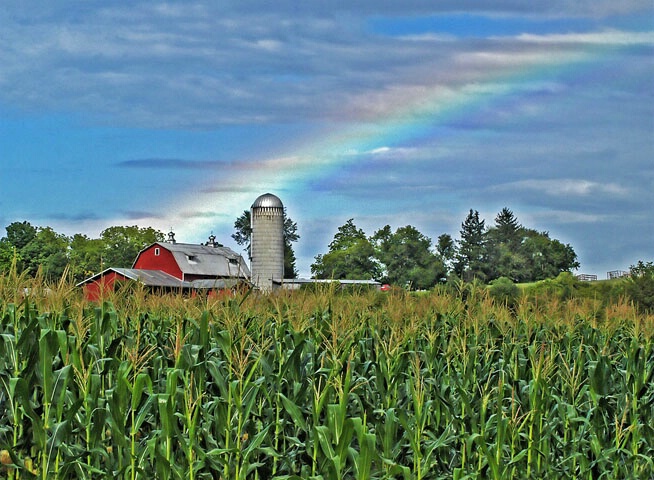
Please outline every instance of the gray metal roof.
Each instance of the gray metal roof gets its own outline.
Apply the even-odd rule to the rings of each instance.
[[[156,287],[166,287],[181,288],[187,286],[183,281],[163,271],[109,267],[101,272],[90,277],[79,283],[78,286],[91,282],[103,276],[109,272],[113,271],[131,280],[138,281],[147,286]]]
[[[238,284],[242,280],[236,279],[206,279],[196,280],[189,282],[184,282],[189,284],[191,288],[198,289],[224,289],[233,287]]]
[[[248,266],[242,256],[227,247],[212,246],[191,244],[157,242],[156,245],[169,251],[172,253],[179,267],[185,275],[199,275],[217,277],[239,278],[246,279],[250,277],[250,271]]]
[[[251,208],[283,208],[283,205],[280,199],[276,196],[270,193],[266,193],[258,197],[252,205]]]
[[[363,280],[359,279],[355,280],[347,279],[318,279],[296,278],[294,279],[282,279],[284,280],[273,279],[273,282],[277,284],[300,284],[323,283],[339,283],[343,285],[381,285],[381,282],[372,279],[368,280]]]
[[[150,270],[110,267],[95,275],[79,283],[78,286],[93,282],[111,271],[115,272],[131,280],[139,282],[148,287],[183,288],[204,289],[221,289],[230,288],[238,284],[241,280],[236,278],[218,279],[207,279],[190,281],[183,281],[162,271],[156,270]]]

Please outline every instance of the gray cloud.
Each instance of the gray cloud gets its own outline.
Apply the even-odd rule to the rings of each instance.
[[[451,12],[521,14],[527,9],[530,15],[570,12],[568,7],[542,2],[523,7],[522,2],[494,2],[491,10],[482,2],[453,3],[436,6],[431,2],[402,2],[401,8],[393,2],[361,2],[362,6],[331,4],[323,10],[318,4],[306,9],[275,2],[273,9],[264,1],[259,7],[217,6],[201,2],[170,6],[147,2],[128,5],[110,2],[76,9],[43,6],[41,11],[8,10],[0,15],[4,28],[0,35],[0,42],[10,47],[0,52],[4,72],[0,73],[1,98],[10,105],[25,109],[42,108],[92,112],[100,123],[116,121],[149,127],[192,126],[204,128],[221,124],[284,121],[374,116],[393,105],[378,94],[396,88],[421,88],[426,80],[450,89],[494,69],[506,67],[505,62],[546,50],[553,55],[574,50],[579,45],[555,38],[543,45],[542,37],[511,39],[481,39],[456,42],[429,39],[411,41],[377,35],[367,30],[365,18],[372,15],[425,15]],[[648,7],[646,2],[573,2],[573,15],[597,15],[598,11],[638,12]]]
[[[193,161],[189,160],[168,158],[148,158],[146,159],[135,159],[118,162],[116,166],[128,168],[159,169],[181,169],[179,170],[196,169],[200,170],[209,169],[213,169],[224,164],[220,162],[212,161]]]
[[[142,210],[125,210],[121,212],[124,217],[130,220],[158,219],[163,219],[161,212],[148,211]]]

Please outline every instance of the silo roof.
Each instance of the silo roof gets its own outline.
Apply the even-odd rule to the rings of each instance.
[[[253,204],[251,208],[283,208],[283,205],[280,199],[276,196],[270,193],[266,193],[258,197]]]

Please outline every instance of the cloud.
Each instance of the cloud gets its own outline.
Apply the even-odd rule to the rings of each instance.
[[[654,46],[654,32],[630,32],[609,30],[599,32],[577,33],[540,35],[528,34],[521,34],[517,36],[517,40],[522,41],[535,43],[558,44],[584,44],[601,45],[624,46],[642,45],[649,46]]]
[[[162,212],[157,213],[149,211],[135,210],[125,210],[120,213],[127,219],[132,220],[139,220],[158,219],[160,220],[166,218],[160,213]]]
[[[201,2],[186,3],[183,8],[138,2],[128,6],[112,1],[101,6],[73,9],[65,5],[42,8],[29,14],[9,7],[0,16],[3,26],[0,41],[10,47],[0,52],[0,101],[24,110],[46,108],[54,111],[91,112],[96,122],[112,124],[118,121],[136,126],[160,127],[187,126],[199,128],[228,124],[287,122],[300,118],[317,122],[325,119],[370,118],[393,111],[410,99],[418,102],[428,88],[445,92],[499,69],[518,68],[550,58],[578,54],[578,42],[652,43],[647,33],[607,32],[542,36],[526,35],[510,38],[451,42],[432,37],[418,41],[382,36],[368,30],[367,19],[373,16],[428,15],[465,11],[479,15],[517,15],[564,14],[572,8],[566,3],[530,2],[528,9],[506,0],[490,7],[474,2],[446,2],[434,6],[433,2],[413,1],[397,6],[392,2],[363,2],[358,6],[341,4],[298,9],[289,3],[260,4],[260,8],[218,5]],[[594,15],[599,11],[641,11],[649,6],[643,2],[572,2],[574,15]]]
[[[214,169],[220,166],[224,166],[224,163],[213,161],[197,161],[169,158],[148,158],[144,159],[135,159],[118,162],[116,165],[120,167],[129,168],[158,169],[179,169],[183,170],[192,169],[198,169],[202,170],[207,169]]]
[[[530,218],[534,224],[541,225],[557,226],[563,224],[572,224],[577,225],[582,224],[603,223],[611,220],[615,216],[607,214],[592,214],[569,210],[548,210],[550,211],[537,212],[529,214],[526,218]]]
[[[235,218],[233,214],[228,214],[224,212],[210,211],[184,211],[179,213],[182,218],[203,219],[213,219],[226,218],[226,217],[230,218],[234,217]]]
[[[74,214],[66,213],[59,213],[49,214],[48,217],[58,221],[64,221],[73,223],[90,221],[101,220],[103,217],[96,212],[89,212],[87,211]]]
[[[502,191],[521,190],[534,191],[553,196],[564,196],[569,197],[598,195],[625,196],[630,193],[630,189],[611,182],[603,183],[579,179],[563,179],[552,179],[542,180],[530,179],[513,182],[496,186],[491,190]]]

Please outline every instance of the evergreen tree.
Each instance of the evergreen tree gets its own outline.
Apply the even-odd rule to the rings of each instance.
[[[469,213],[462,224],[458,244],[455,267],[455,272],[464,280],[469,281],[476,278],[480,280],[484,281],[486,277],[485,271],[487,254],[486,249],[486,242],[485,221],[479,218],[479,212],[475,210],[470,209]]]
[[[501,243],[505,244],[510,248],[515,248],[520,244],[521,238],[520,232],[522,228],[513,212],[505,207],[496,215],[494,228],[489,230],[489,235],[497,243]]]
[[[487,269],[488,276],[487,280],[491,280],[503,277],[507,277],[514,281],[520,281],[524,275],[525,267],[527,263],[521,251],[521,247],[523,232],[523,228],[519,223],[512,211],[505,207],[498,214],[495,219],[495,225],[488,230],[487,235],[487,247],[488,253],[487,258],[488,262]]]

